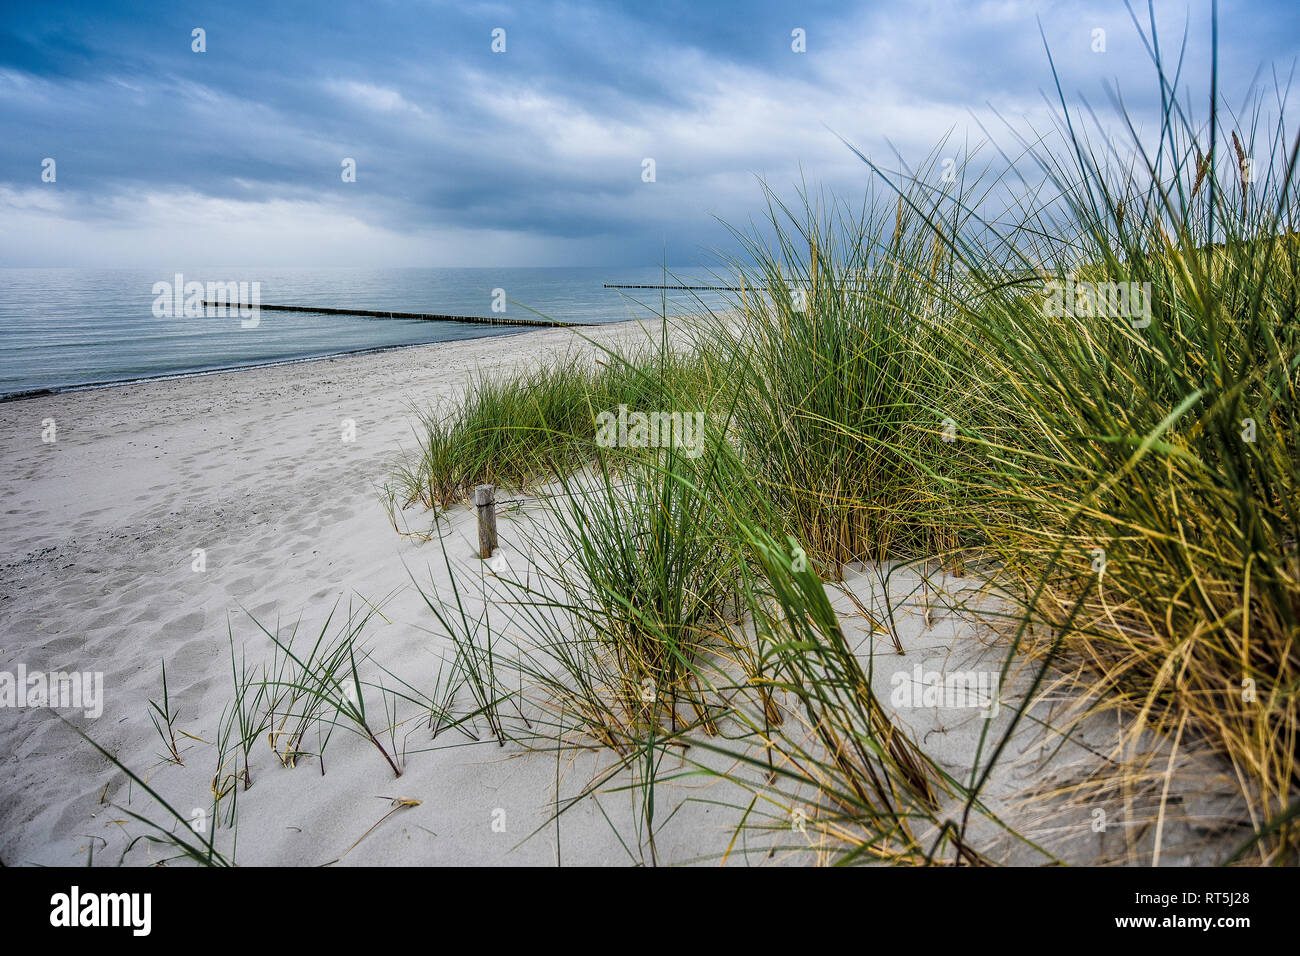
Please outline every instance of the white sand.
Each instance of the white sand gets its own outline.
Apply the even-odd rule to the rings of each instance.
[[[400,449],[412,445],[410,408],[456,393],[472,369],[491,370],[568,351],[575,335],[555,330],[0,403],[0,484],[6,496],[0,526],[0,669],[102,671],[106,693],[99,719],[65,713],[184,812],[210,807],[216,726],[231,695],[227,626],[255,665],[270,648],[244,610],[270,627],[302,617],[302,632],[314,635],[335,602],[388,601],[368,632],[375,660],[411,684],[431,693],[445,644],[406,572],[446,585],[439,546],[396,535],[376,492]],[[254,787],[239,795],[239,864],[442,864],[624,864],[649,858],[635,840],[635,814],[629,794],[612,792],[567,811],[558,830],[548,820],[556,795],[556,759],[490,743],[463,747],[420,726],[407,726],[405,773],[396,780],[375,748],[355,737],[337,732],[326,753],[324,777],[314,760],[285,770],[261,741],[254,753]],[[79,865],[93,845],[96,863],[115,863],[141,827],[112,804],[165,820],[144,794],[45,708],[0,708],[0,859],[7,865]],[[877,634],[877,691],[888,701],[895,669],[996,668],[1002,658],[953,614],[926,614],[900,593],[902,658]],[[661,797],[660,821],[680,805],[656,840],[659,863],[719,858],[740,816],[707,800],[744,800],[702,782],[680,784]],[[966,777],[982,721],[965,714],[918,710],[898,717],[954,775]],[[1058,850],[1082,859],[1105,850],[1085,808],[1033,823]],[[148,700],[160,698],[163,658],[180,729],[209,743],[182,738],[183,768],[160,761],[161,743],[148,718]],[[1045,776],[1029,762],[1041,751],[1024,735],[989,792],[998,806],[1009,806]],[[472,561],[474,515],[458,508],[444,532],[453,556]],[[600,755],[565,760],[561,795],[573,794],[589,780]],[[125,862],[144,865],[172,852],[138,842]],[[604,343],[645,334],[632,323],[593,331]],[[1089,765],[1081,747],[1057,760],[1066,778]],[[841,596],[847,629],[865,642],[869,629]],[[883,591],[865,574],[853,583],[868,605]],[[422,802],[399,810],[368,834],[396,796]],[[414,507],[403,516],[415,527],[430,527],[431,517]],[[57,442],[41,442],[42,422],[57,422]],[[355,442],[341,441],[344,419],[355,420]],[[193,549],[205,549],[206,570],[193,571]],[[914,590],[916,575],[899,574],[893,586]],[[1176,839],[1166,862],[1190,860]]]

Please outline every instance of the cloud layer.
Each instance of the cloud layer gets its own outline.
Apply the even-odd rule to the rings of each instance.
[[[1115,82],[1138,117],[1153,108],[1154,71],[1122,1],[989,0],[985,2],[777,3],[563,3],[255,4],[235,1],[202,11],[169,4],[145,19],[129,4],[9,5],[0,22],[0,266],[381,265],[688,264],[730,243],[723,221],[743,226],[760,205],[759,177],[788,193],[802,180],[856,198],[871,176],[839,136],[887,166],[920,161],[946,133],[955,151],[1000,125],[993,112],[1044,127],[1050,118],[1040,94],[1052,88],[1039,20],[1067,92],[1105,105],[1104,82]],[[1300,13],[1293,2],[1224,2],[1220,4],[1220,75],[1224,92],[1240,99],[1260,66],[1288,75],[1300,35]],[[1210,52],[1208,2],[1156,3],[1162,41],[1176,52],[1188,30],[1185,71],[1192,95],[1205,95]],[[40,180],[45,157],[57,161],[55,183]],[[206,52],[192,52],[193,29],[205,30]],[[341,178],[344,159],[356,160],[356,183]],[[495,28],[505,29],[505,53],[491,51]],[[806,53],[792,50],[794,29],[805,31]],[[1093,52],[1096,29],[1106,30],[1106,52]],[[642,181],[644,159],[654,159],[655,182]]]

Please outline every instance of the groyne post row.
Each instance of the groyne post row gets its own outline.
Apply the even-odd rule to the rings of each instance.
[[[676,285],[625,284],[616,284],[606,283],[602,286],[607,289],[638,289],[661,290],[693,290],[716,291],[741,291],[741,286],[710,286]]]
[[[428,313],[402,312],[381,310],[349,309],[307,306],[273,305],[262,304],[257,307],[263,311],[274,311],[400,319],[409,319],[429,321],[455,321],[481,324],[560,328],[586,326],[592,323],[568,322],[547,319],[511,318],[501,316],[469,316]],[[204,300],[203,306],[230,307],[232,303]]]

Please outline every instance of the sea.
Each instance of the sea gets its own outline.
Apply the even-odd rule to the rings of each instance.
[[[528,329],[461,322],[259,311],[255,323],[232,310],[224,316],[187,317],[171,305],[180,300],[168,291],[180,275],[185,282],[256,282],[261,304],[529,319],[595,324],[728,308],[735,294],[709,290],[610,289],[606,285],[642,286],[663,285],[723,286],[727,281],[708,268],[640,268],[560,267],[518,268],[291,269],[261,270],[219,268],[155,270],[0,269],[0,399],[46,392],[297,361],[331,355],[474,338],[520,334]]]

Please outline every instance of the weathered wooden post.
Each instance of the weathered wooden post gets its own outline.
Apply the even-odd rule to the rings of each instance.
[[[489,559],[497,545],[497,534],[495,504],[495,489],[493,485],[476,485],[473,495],[473,502],[477,510],[479,538],[480,559]]]

